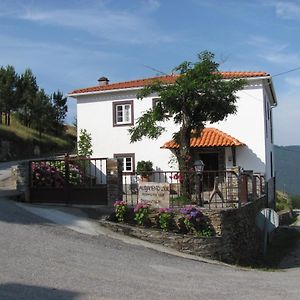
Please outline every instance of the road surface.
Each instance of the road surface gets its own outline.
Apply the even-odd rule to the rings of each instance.
[[[289,271],[267,272],[205,263],[162,253],[139,246],[134,245],[102,235],[97,236],[79,233],[64,226],[55,224],[25,210],[12,201],[1,197],[0,205],[0,299],[181,299],[300,299],[298,277],[300,273],[299,267]]]

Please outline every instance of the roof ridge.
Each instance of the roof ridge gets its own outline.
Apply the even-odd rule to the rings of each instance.
[[[169,80],[173,79],[174,80],[181,75],[175,73],[175,74],[157,76],[153,77],[147,77],[139,79],[130,80],[106,84],[101,86],[97,85],[85,88],[81,88],[73,90],[69,95],[84,93],[101,91],[113,89],[123,89],[135,87],[142,87],[145,82],[153,80],[158,79],[166,80],[167,84]],[[267,73],[262,71],[222,71],[218,72],[226,79],[231,78],[252,78],[264,76],[271,76]]]
[[[193,147],[221,147],[240,146],[244,146],[245,144],[232,136],[215,127],[206,127],[201,131],[201,135],[197,137],[192,137],[190,140],[190,146]],[[179,148],[179,145],[173,140],[172,140],[165,143],[164,144],[161,148],[173,149],[178,148]]]

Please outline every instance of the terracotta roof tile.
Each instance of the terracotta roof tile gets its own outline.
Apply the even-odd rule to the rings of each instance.
[[[149,84],[155,80],[159,80],[167,84],[175,82],[179,75],[170,75],[154,77],[123,82],[107,84],[107,85],[88,87],[74,90],[69,94],[71,95],[84,93],[88,93],[102,91],[120,89],[135,88],[142,87]],[[224,79],[248,78],[258,77],[269,76],[269,74],[265,72],[220,72],[220,73]]]
[[[201,133],[201,136],[196,137],[192,137],[190,140],[190,146],[194,148],[199,147],[222,147],[241,146],[246,145],[235,138],[225,133],[218,129],[214,128],[204,128]],[[167,142],[160,148],[171,149],[178,149],[179,145],[173,140]]]

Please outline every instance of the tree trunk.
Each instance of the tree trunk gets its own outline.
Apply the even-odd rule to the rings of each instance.
[[[2,116],[3,112],[1,110],[0,112],[0,125],[2,125]]]
[[[182,177],[181,188],[181,192],[182,196],[191,200],[192,196],[192,190],[191,183],[190,170],[192,166],[192,162],[190,146],[191,128],[190,126],[185,126],[183,125],[180,130],[180,146],[179,155],[178,159],[180,172]]]
[[[11,116],[10,111],[8,111],[7,116],[7,125],[10,126],[11,120]]]

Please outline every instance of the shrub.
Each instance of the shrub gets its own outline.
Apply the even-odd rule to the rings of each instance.
[[[137,175],[141,175],[142,177],[146,177],[151,175],[153,171],[153,163],[150,161],[146,161],[142,160],[137,162],[137,166],[136,171]]]
[[[141,202],[137,204],[137,205],[134,209],[134,219],[137,223],[139,225],[146,225],[148,222],[149,224],[149,219],[150,207],[149,203],[145,202]]]
[[[212,235],[212,232],[210,234],[209,231],[212,231],[206,221],[205,217],[201,211],[195,207],[191,206],[187,206],[183,208],[180,211],[183,216],[183,222],[186,228],[186,231],[194,234],[199,236],[208,236]]]
[[[292,204],[293,204],[288,196],[288,195],[285,194],[277,191],[276,194],[276,211],[288,210],[292,209]]]
[[[165,231],[166,231],[170,230],[173,226],[174,221],[173,216],[174,218],[173,212],[171,209],[167,208],[160,208],[158,212],[158,224],[161,229]]]
[[[128,207],[126,202],[122,201],[116,201],[114,204],[115,209],[115,213],[117,221],[120,222],[124,222],[126,219],[126,214],[128,210]]]
[[[39,187],[37,186],[60,188],[65,186],[67,182],[66,179],[66,171],[65,162],[61,161],[56,161],[51,164],[47,162],[40,162],[32,163],[32,180],[33,186]],[[69,174],[68,181],[70,184],[77,185],[82,184],[84,176],[79,167],[75,164],[69,163]]]

